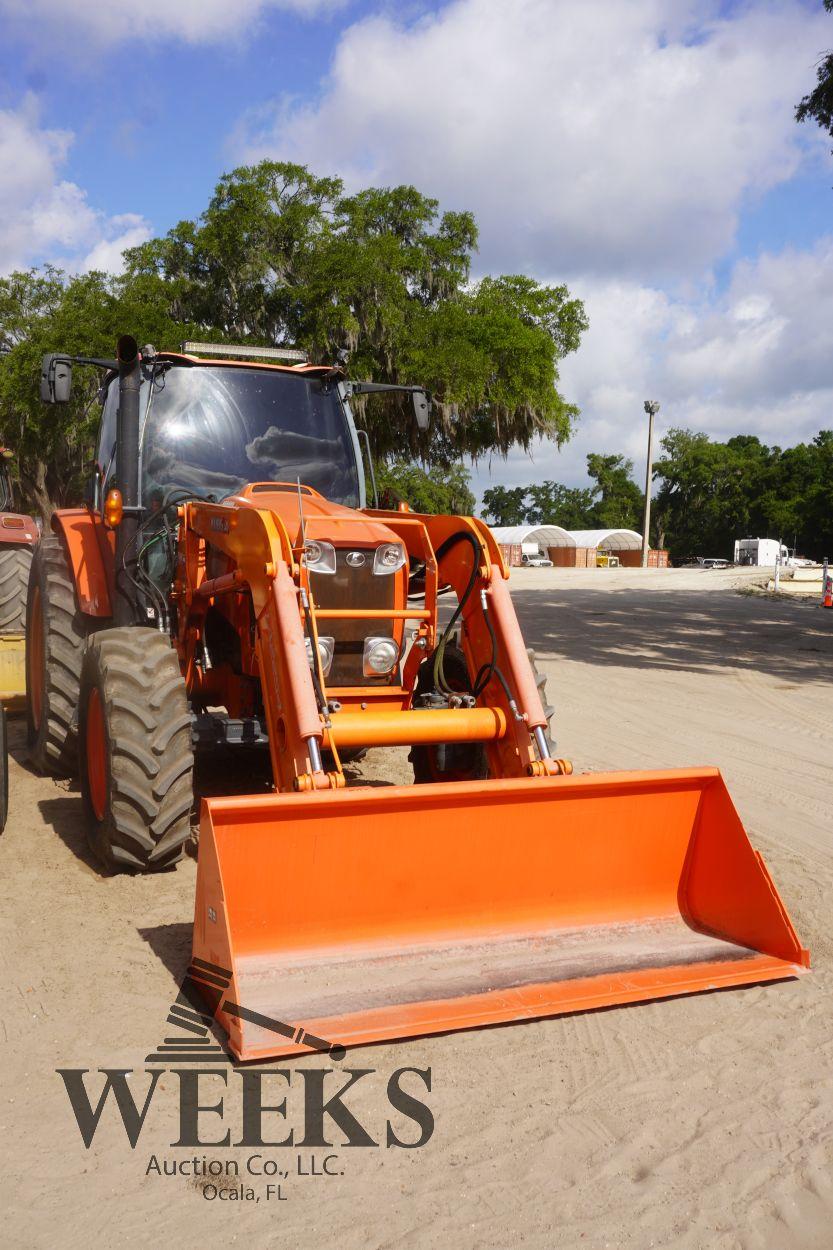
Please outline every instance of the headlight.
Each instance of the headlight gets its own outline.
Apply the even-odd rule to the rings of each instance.
[[[375,676],[386,675],[392,672],[399,660],[399,648],[393,639],[388,637],[370,637],[365,640],[363,654],[363,672],[365,676]]]
[[[332,665],[334,652],[334,637],[318,635],[318,651],[324,676],[327,676]],[[313,661],[313,646],[311,638],[306,637],[305,642],[308,662],[312,667]]]
[[[336,574],[336,556],[334,547],[331,543],[315,540],[305,542],[304,557],[307,568],[310,572],[329,574]]]
[[[403,544],[395,542],[380,545],[375,551],[373,571],[374,574],[391,574],[402,568],[406,562],[406,553]]]

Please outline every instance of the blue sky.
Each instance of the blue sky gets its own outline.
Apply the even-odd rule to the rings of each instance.
[[[549,445],[477,468],[477,481],[583,480],[586,452],[605,449],[643,456],[642,401],[649,393],[661,400],[660,430],[684,424],[720,437],[742,430],[784,445],[833,423],[833,162],[819,131],[793,123],[794,104],[812,84],[816,59],[833,41],[833,19],[816,0],[451,0],[433,5],[294,0],[146,0],[127,31],[120,6],[88,0],[0,0],[0,208],[6,228],[0,241],[0,270],[51,259],[72,268],[118,264],[119,249],[201,211],[221,171],[265,155],[304,161],[320,172],[339,172],[350,185],[411,181],[449,207],[472,208],[482,228],[478,271],[527,272],[545,281],[565,281],[586,300],[592,327],[578,354],[563,364],[561,388],[583,411],[575,438],[561,452]]]
[[[105,46],[72,39],[70,56],[56,60],[53,41],[35,42],[12,25],[6,28],[11,37],[0,41],[1,107],[10,108],[29,90],[42,101],[42,126],[71,129],[75,137],[64,173],[86,190],[90,200],[107,213],[141,212],[160,232],[182,218],[200,213],[217,179],[233,158],[226,149],[231,123],[249,107],[274,96],[276,85],[295,96],[311,93],[325,74],[347,10],[354,15],[361,6],[353,5],[340,14],[321,15],[313,22],[293,13],[268,13],[259,18],[252,38],[197,45],[172,37]],[[161,155],[167,149],[172,155],[163,161],[164,177],[153,177],[153,150]],[[126,160],[117,177],[114,164],[123,152],[138,159]]]

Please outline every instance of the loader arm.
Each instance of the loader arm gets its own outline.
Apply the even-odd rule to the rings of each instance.
[[[173,598],[181,604],[178,644],[188,686],[195,688],[195,645],[201,637],[205,612],[214,598],[228,594],[251,596],[257,627],[256,652],[274,776],[279,791],[325,789],[342,783],[323,771],[321,755],[324,730],[306,654],[296,579],[298,566],[282,519],[265,510],[190,502],[180,510],[180,567],[184,572],[184,581],[174,587]],[[236,568],[224,579],[206,579],[204,551],[206,542],[231,557]]]
[[[552,759],[535,735],[547,723],[506,584],[506,571],[488,529],[470,518],[421,516],[408,513],[333,513],[326,516],[327,533],[337,535],[341,524],[354,535],[384,519],[384,534],[399,539],[408,554],[425,565],[427,573],[425,607],[398,606],[369,609],[359,604],[331,610],[318,604],[297,536],[294,541],[281,515],[251,505],[244,494],[240,503],[189,503],[181,509],[180,562],[185,582],[173,590],[181,606],[178,644],[189,691],[210,697],[212,673],[199,670],[194,657],[209,606],[226,595],[250,595],[256,623],[256,660],[278,791],[337,789],[345,784],[338,753],[343,750],[372,746],[484,742],[493,776],[558,775],[569,771],[569,765]],[[401,637],[406,620],[417,627],[400,685],[378,691],[329,687],[324,673],[308,663],[306,638],[313,640],[312,653],[317,656],[318,639],[333,618],[356,621],[393,620]],[[422,710],[412,704],[417,667],[433,649],[438,636],[437,583],[452,585],[461,604],[462,645],[471,676],[492,673],[472,706]],[[208,546],[230,558],[229,570],[215,579],[205,576]],[[334,767],[325,772],[321,752],[326,748],[333,754]],[[319,529],[311,519],[305,537],[319,538]],[[218,685],[213,692],[218,703],[224,695]]]

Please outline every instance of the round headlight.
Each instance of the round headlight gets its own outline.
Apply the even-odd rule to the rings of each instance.
[[[387,574],[394,573],[405,565],[407,557],[403,544],[395,542],[380,545],[376,550],[374,558],[374,566],[373,570],[375,574]]]
[[[330,669],[332,665],[334,653],[334,637],[318,635],[318,650],[322,671],[326,677],[329,673]],[[312,641],[308,636],[304,638],[308,663],[312,666],[313,660],[313,652]]]
[[[309,540],[305,543],[304,552],[304,558],[308,571],[317,573],[336,574],[336,554],[333,544],[323,541]]]
[[[399,658],[399,648],[393,639],[384,637],[375,637],[366,639],[364,648],[363,661],[363,671],[365,676],[378,675],[388,675],[395,667]]]

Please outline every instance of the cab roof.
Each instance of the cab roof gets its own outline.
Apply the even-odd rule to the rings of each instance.
[[[172,364],[190,367],[207,366],[254,369],[280,372],[296,376],[344,375],[344,370],[339,366],[316,364],[305,362],[294,364],[279,364],[247,359],[236,359],[227,357],[213,358],[191,355],[180,352],[159,351],[154,360],[169,360]]]

